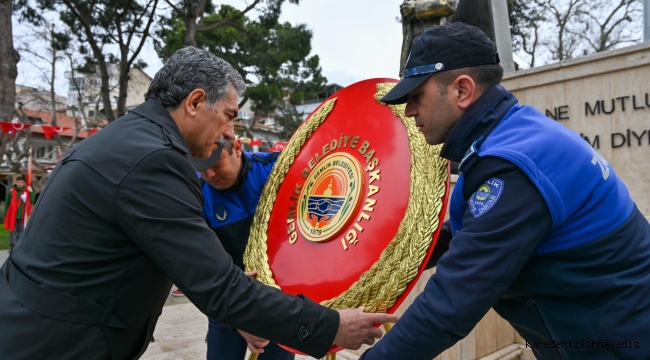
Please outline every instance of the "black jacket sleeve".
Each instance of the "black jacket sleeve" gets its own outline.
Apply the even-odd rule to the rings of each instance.
[[[114,200],[116,217],[127,234],[137,245],[187,296],[206,315],[222,323],[291,347],[317,357],[323,356],[332,344],[338,328],[339,316],[337,312],[318,305],[307,298],[288,295],[251,279],[235,266],[214,233],[206,224],[202,216],[201,192],[198,180],[186,158],[173,150],[160,150],[150,154],[131,170],[119,186]]]
[[[448,250],[438,261],[436,273],[431,277],[424,290],[392,329],[380,342],[364,354],[363,359],[431,359],[467,335],[516,278],[551,226],[551,216],[543,197],[528,177],[515,165],[503,159],[487,157],[478,161],[466,175],[463,190],[466,200],[487,180],[497,177],[503,181],[503,190],[499,199],[490,210],[475,218],[467,206],[462,221],[464,227],[455,233]]]

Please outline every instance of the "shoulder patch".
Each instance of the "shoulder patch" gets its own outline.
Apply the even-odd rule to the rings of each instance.
[[[469,200],[469,207],[474,218],[478,218],[488,212],[498,201],[503,190],[504,185],[504,181],[498,178],[491,178],[479,187],[477,191],[472,194]]]
[[[265,164],[267,164],[275,160],[276,160],[280,153],[278,152],[275,152],[271,153],[267,156],[263,156],[256,153],[253,154],[252,157],[255,161]]]

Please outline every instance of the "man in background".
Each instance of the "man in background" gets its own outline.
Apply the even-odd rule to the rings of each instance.
[[[26,182],[24,177],[21,175],[16,178],[15,183],[7,193],[5,203],[4,213],[5,215],[4,226],[10,233],[10,247],[13,248],[22,235],[24,228],[24,222],[31,212],[31,206],[35,201],[34,193],[30,187],[28,187],[26,193]],[[29,195],[29,200],[27,199]]]
[[[279,154],[278,152],[271,153],[263,152],[249,153],[243,152],[240,140],[228,140],[207,159],[195,161],[195,168],[200,171],[202,192],[204,197],[203,216],[237,267],[244,270],[243,254],[246,248],[255,212],[264,186]],[[209,319],[207,360],[239,360],[244,358],[246,350],[246,341],[240,334],[229,327],[211,319]],[[294,354],[283,349],[273,342],[264,347],[264,353],[260,355],[259,360],[294,360]],[[254,277],[255,271],[246,274]]]

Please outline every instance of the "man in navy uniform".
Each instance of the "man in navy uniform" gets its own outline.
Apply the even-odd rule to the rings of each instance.
[[[243,255],[247,245],[249,235],[255,212],[264,186],[279,154],[264,152],[248,153],[243,151],[240,140],[228,140],[207,159],[198,159],[194,164],[201,176],[201,189],[204,197],[203,216],[216,235],[236,266],[244,271]],[[246,350],[246,341],[237,331],[210,318],[209,323],[207,360],[240,360],[244,358]],[[273,342],[264,347],[264,353],[260,355],[259,360],[294,360],[294,354],[283,349]],[[255,272],[246,274],[253,277]]]
[[[532,107],[518,104],[517,99],[499,84],[503,74],[491,41],[477,28],[461,23],[450,23],[427,30],[415,42],[405,69],[404,77],[381,101],[390,104],[406,104],[406,115],[411,116],[429,144],[443,144],[440,156],[459,163],[460,175],[450,200],[450,223],[446,223],[432,257],[438,268],[424,290],[388,334],[363,355],[361,359],[431,359],[467,335],[491,307],[512,325],[539,359],[648,359],[650,341],[650,225],[634,204],[625,185],[605,159],[576,133],[549,119]]]
[[[156,75],[145,97],[147,101],[69,151],[49,178],[22,238],[0,270],[0,359],[132,359],[140,357],[147,347],[172,283],[176,284],[201,311],[211,318],[238,329],[287,345],[316,357],[323,356],[333,343],[357,349],[362,343],[371,343],[382,334],[373,324],[396,319],[387,314],[366,314],[359,310],[330,310],[302,296],[290,296],[249,278],[237,267],[202,217],[202,195],[199,181],[191,161],[191,157],[208,158],[238,113],[237,99],[245,87],[243,79],[227,62],[203,50],[187,47],[177,51]]]

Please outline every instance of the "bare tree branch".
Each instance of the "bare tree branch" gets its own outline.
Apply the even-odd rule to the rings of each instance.
[[[210,31],[230,23],[240,18],[253,9],[257,4],[261,2],[261,0],[254,0],[249,6],[242,11],[235,15],[231,17],[217,22],[212,24],[199,27],[197,27],[197,32],[205,32]]]

